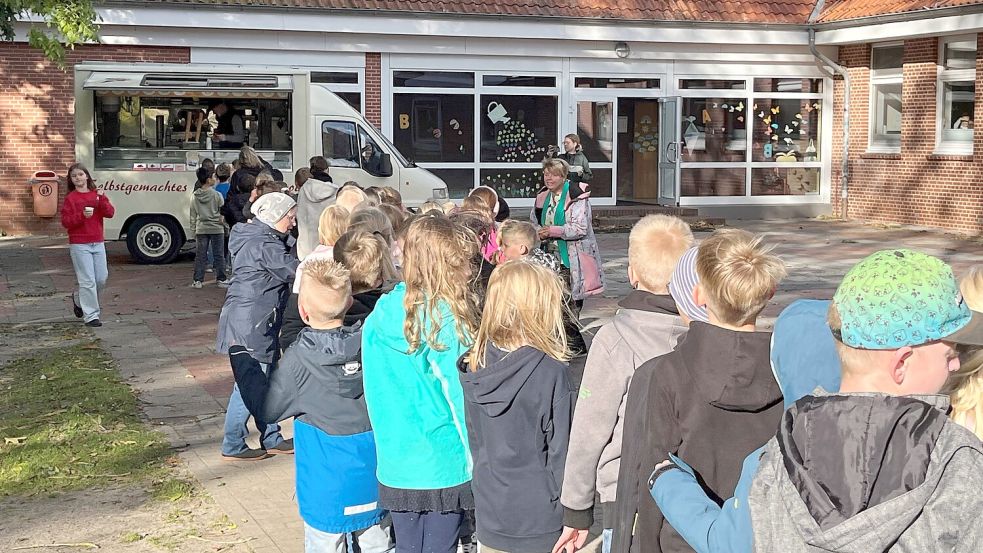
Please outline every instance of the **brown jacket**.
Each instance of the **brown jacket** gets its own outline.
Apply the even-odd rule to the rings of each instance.
[[[622,462],[618,485],[612,553],[679,551],[693,551],[666,522],[647,490],[647,482],[656,464],[675,453],[695,470],[709,497],[719,500],[732,496],[739,478],[744,458],[775,435],[783,410],[782,393],[770,367],[770,332],[737,332],[695,321],[673,352],[645,363],[635,374],[629,393],[624,434],[638,437],[623,444]]]

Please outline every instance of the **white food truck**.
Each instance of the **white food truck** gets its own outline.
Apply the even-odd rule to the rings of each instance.
[[[309,70],[263,67],[156,64],[80,64],[75,67],[75,119],[77,160],[89,167],[98,186],[116,206],[116,216],[105,224],[106,240],[126,239],[129,252],[140,263],[167,263],[176,256],[186,240],[194,238],[189,229],[190,208],[197,167],[208,157],[217,163],[236,161],[241,143],[252,146],[262,158],[282,173],[285,181],[292,183],[295,170],[307,166],[311,156],[322,155],[330,162],[330,174],[335,182],[355,181],[362,186],[390,186],[400,191],[406,206],[415,206],[431,198],[446,198],[446,184],[436,176],[410,162],[352,106],[320,84],[311,82]],[[230,137],[228,120],[218,121],[223,112],[239,119],[233,126],[242,133]]]

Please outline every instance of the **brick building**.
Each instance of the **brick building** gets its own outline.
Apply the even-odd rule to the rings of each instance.
[[[76,142],[93,138],[74,134],[73,64],[85,61],[300,67],[320,76],[322,84],[359,108],[405,155],[443,179],[456,198],[480,183],[494,186],[517,206],[525,204],[538,183],[536,156],[570,131],[580,134],[593,168],[595,203],[648,202],[692,206],[709,215],[779,217],[841,212],[845,81],[831,60],[850,76],[846,206],[850,218],[933,226],[974,234],[983,232],[983,185],[980,180],[983,132],[974,128],[983,108],[979,93],[983,3],[963,0],[924,2],[828,0],[688,2],[684,9],[670,2],[520,2],[516,0],[423,2],[395,0],[190,0],[183,2],[100,2],[102,44],[82,47],[69,54],[69,71],[62,73],[22,42],[0,43],[0,180],[0,229],[7,233],[60,233],[57,221],[33,216],[27,179],[38,169],[63,170],[75,158]],[[503,147],[502,136],[525,142]]]

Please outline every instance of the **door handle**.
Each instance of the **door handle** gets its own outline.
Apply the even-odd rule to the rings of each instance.
[[[678,150],[678,142],[673,141],[668,143],[665,154],[666,160],[668,162],[674,164],[678,163],[679,159]]]

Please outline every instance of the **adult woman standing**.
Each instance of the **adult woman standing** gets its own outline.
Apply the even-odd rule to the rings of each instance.
[[[533,210],[530,214],[531,222],[536,225],[545,250],[557,256],[564,268],[568,270],[573,314],[578,316],[586,297],[602,293],[604,289],[604,278],[601,258],[592,226],[592,213],[589,201],[589,187],[584,183],[573,183],[568,177],[569,165],[561,159],[546,159],[543,163],[544,188],[537,195]],[[576,354],[586,353],[586,346],[575,324],[571,321],[567,328],[568,340],[571,350]]]
[[[101,327],[98,293],[104,287],[108,277],[108,269],[105,252],[103,219],[112,218],[116,209],[102,191],[95,188],[95,184],[87,169],[80,164],[74,164],[68,169],[68,192],[61,211],[61,223],[69,233],[70,253],[78,283],[78,300],[72,295],[73,306],[75,316],[83,319],[87,327]]]
[[[569,134],[565,136],[562,144],[564,152],[558,154],[556,148],[551,145],[547,152],[549,158],[561,159],[569,165],[568,178],[572,183],[590,182],[594,178],[587,158],[583,151],[580,138],[577,134]]]

